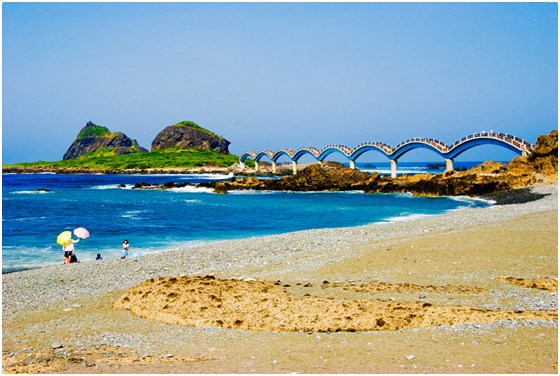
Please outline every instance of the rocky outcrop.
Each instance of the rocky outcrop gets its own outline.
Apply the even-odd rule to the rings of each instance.
[[[536,143],[534,151],[527,156],[514,158],[510,163],[508,167],[508,174],[515,176],[520,176],[533,174],[535,173],[540,174],[547,178],[554,179],[558,179],[558,130],[554,130],[547,136],[539,136]]]
[[[90,121],[81,130],[77,137],[63,156],[63,160],[67,160],[76,159],[84,155],[100,150],[109,150],[117,154],[127,154],[135,152],[145,153],[149,151],[139,145],[136,140],[130,138],[121,132],[111,133],[108,128],[96,125]]]
[[[179,123],[169,126],[162,130],[155,138],[152,143],[152,151],[160,149],[174,148],[178,147],[183,148],[191,148],[205,150],[213,150],[223,154],[229,154],[228,146],[231,142],[197,125],[196,123],[188,121],[184,121]]]
[[[219,193],[224,193],[230,190],[240,189],[306,191],[335,191],[362,190],[369,193],[380,192],[384,193],[399,192],[410,192],[414,194],[427,196],[460,195],[478,196],[512,189],[508,181],[503,181],[492,176],[480,176],[476,174],[468,173],[446,175],[442,174],[434,175],[428,174],[416,175],[411,177],[405,176],[394,178],[381,177],[378,173],[370,174],[345,167],[334,168],[326,170],[317,164],[309,166],[294,176],[285,177],[277,180],[261,180],[254,177],[242,178],[237,178],[230,182],[214,182],[207,185]]]

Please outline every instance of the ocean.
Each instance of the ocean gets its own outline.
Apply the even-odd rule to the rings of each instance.
[[[75,244],[75,253],[80,261],[94,260],[99,252],[104,259],[115,259],[121,256],[121,245],[124,239],[129,240],[131,257],[140,257],[145,254],[195,246],[217,241],[268,235],[310,229],[355,226],[379,222],[398,221],[470,207],[481,207],[489,205],[487,201],[462,197],[421,198],[406,194],[366,194],[362,192],[313,192],[309,193],[237,191],[222,195],[194,186],[169,190],[137,190],[131,188],[139,182],[162,184],[168,182],[196,184],[213,180],[229,180],[232,176],[220,175],[166,175],[42,174],[2,174],[2,273],[19,270],[61,264],[63,253],[56,240],[59,233],[79,227],[87,228],[92,236]],[[414,173],[425,172],[441,172],[426,169],[426,164],[412,163],[398,172]],[[369,165],[357,166],[368,170],[380,168]]]

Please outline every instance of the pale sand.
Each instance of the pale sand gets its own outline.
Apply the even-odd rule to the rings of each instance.
[[[190,311],[199,315],[184,321],[187,325],[170,324],[135,316],[127,310],[112,308],[127,293],[126,289],[114,289],[27,307],[23,301],[15,314],[4,314],[8,303],[3,302],[3,372],[96,373],[516,373],[556,373],[558,353],[557,307],[558,241],[557,203],[551,202],[550,210],[533,213],[522,212],[523,205],[510,206],[507,210],[520,212],[505,219],[440,231],[428,226],[431,221],[417,221],[416,235],[364,240],[346,237],[345,257],[340,256],[341,248],[321,249],[321,255],[305,252],[295,268],[286,260],[272,259],[267,263],[242,267],[236,264],[212,273],[217,279],[184,277],[174,281],[154,279],[153,285],[167,283],[174,287],[184,286],[193,292],[174,295],[167,289],[152,304],[157,304],[174,299],[191,301]],[[223,300],[233,298],[225,318],[220,316],[221,307],[211,306],[217,285],[221,291]],[[147,300],[139,300],[151,315],[163,311],[154,309]],[[339,329],[357,332],[320,332],[316,330],[336,330],[333,324],[337,314]],[[275,309],[262,311],[265,298],[274,302]],[[257,281],[230,280],[241,275],[254,277]],[[66,347],[56,350],[50,348],[54,341],[61,341]],[[325,321],[314,328],[313,317]],[[57,273],[48,270],[41,272],[52,278]],[[226,253],[230,242],[220,244]],[[277,320],[263,319],[278,314]],[[242,329],[257,324],[253,331]],[[420,325],[406,325],[419,319]],[[406,312],[404,319],[395,312]],[[181,315],[187,308],[176,310]],[[330,257],[337,262],[325,262]],[[3,299],[13,294],[3,293]]]

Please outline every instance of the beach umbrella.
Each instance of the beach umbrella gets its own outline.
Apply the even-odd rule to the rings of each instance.
[[[57,243],[63,245],[67,243],[72,240],[71,239],[72,233],[69,231],[65,231],[61,233],[60,233],[57,238]]]
[[[89,237],[90,236],[89,232],[85,228],[81,227],[74,229],[73,233],[79,238],[84,239]]]

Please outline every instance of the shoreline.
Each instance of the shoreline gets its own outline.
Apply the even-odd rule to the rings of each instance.
[[[152,278],[211,275],[233,281],[279,281],[292,296],[310,295],[330,299],[369,299],[413,303],[421,300],[437,306],[462,305],[481,309],[516,310],[557,310],[557,293],[517,287],[495,280],[498,276],[529,279],[545,277],[557,279],[557,186],[538,185],[531,188],[532,192],[549,195],[537,200],[521,204],[473,208],[403,222],[383,223],[332,229],[307,230],[277,235],[219,242],[203,246],[151,255],[137,259],[53,266],[3,275],[3,332],[4,362],[5,372],[30,371],[30,361],[44,365],[49,373],[168,373],[276,373],[291,372],[452,373],[473,371],[479,373],[551,373],[557,366],[557,320],[510,321],[394,331],[343,333],[287,333],[230,329],[209,326],[195,327],[163,323],[134,316],[127,310],[113,308],[113,304],[130,288]],[[425,286],[471,286],[488,290],[485,294],[387,291],[366,294],[321,286],[325,280],[350,286],[377,281]],[[112,356],[110,364],[94,357],[95,350]],[[73,363],[63,359],[63,352],[87,359]],[[53,350],[50,346],[56,341],[63,343],[64,349]],[[51,360],[49,364],[41,363],[38,354]],[[506,232],[514,238],[502,237]]]
[[[491,205],[507,205],[518,204],[535,201],[548,195],[550,193],[536,193],[532,192],[531,187],[525,187],[512,190],[508,192],[503,192],[477,197],[472,197],[464,196],[470,199],[477,199],[485,201]],[[413,215],[405,217],[394,217],[383,221],[366,224],[365,226],[379,224],[412,221],[421,218],[445,214],[448,212],[444,212],[439,214],[421,215]],[[161,251],[153,252],[153,254],[157,254],[171,251],[184,250],[200,246],[209,245],[218,242],[240,240],[254,238],[254,236],[247,236],[234,239],[218,239],[209,241],[205,241],[202,245],[196,245],[184,248],[175,248],[165,249]],[[2,275],[20,272],[30,270],[40,269],[57,266],[60,263],[54,263],[50,265],[31,267],[15,267],[6,271],[2,270]],[[277,234],[260,235],[256,237],[264,237],[285,234],[279,233]],[[365,225],[349,226],[339,227],[340,229],[357,227]],[[461,196],[443,196],[451,199],[456,198],[461,198]],[[463,210],[468,208],[452,209],[449,211]],[[92,261],[87,259],[86,263]],[[328,228],[332,230],[337,228]],[[143,254],[141,257],[147,256]],[[313,192],[305,192],[308,193],[315,193]],[[131,257],[130,259],[135,259]]]
[[[384,238],[388,235],[379,234],[381,227],[391,227],[395,230],[401,227],[409,229],[408,235],[417,235],[423,233],[415,228],[429,226],[429,222],[435,221],[437,228],[432,228],[428,231],[449,231],[453,228],[444,222],[453,222],[457,224],[470,225],[495,222],[518,216],[517,207],[531,207],[527,213],[536,213],[546,211],[557,210],[558,194],[557,186],[539,184],[528,187],[532,192],[543,196],[534,200],[517,204],[495,204],[485,208],[464,208],[439,214],[412,218],[404,221],[398,221],[378,222],[364,225],[344,227],[302,230],[298,231],[271,235],[253,236],[238,239],[220,240],[197,246],[148,254],[140,257],[126,260],[135,263],[153,261],[159,257],[166,259],[172,254],[188,252],[194,250],[201,251],[205,249],[214,249],[229,243],[249,243],[255,240],[266,243],[274,242],[276,238],[284,239],[292,237],[303,238],[307,236],[342,233],[353,235],[357,233],[369,235],[361,239],[364,241],[380,237]],[[57,264],[36,268],[32,268],[2,274],[11,275],[29,272],[56,271],[72,271],[66,266]],[[96,268],[102,263],[95,263],[91,260],[70,265],[81,268]],[[104,266],[109,263],[118,265],[122,261],[115,259],[103,263]],[[401,235],[403,230],[399,230],[396,235],[391,233],[388,237]],[[481,216],[471,215],[476,212],[481,212]],[[507,210],[508,206],[514,208],[511,212]],[[544,204],[545,200],[550,205]]]

